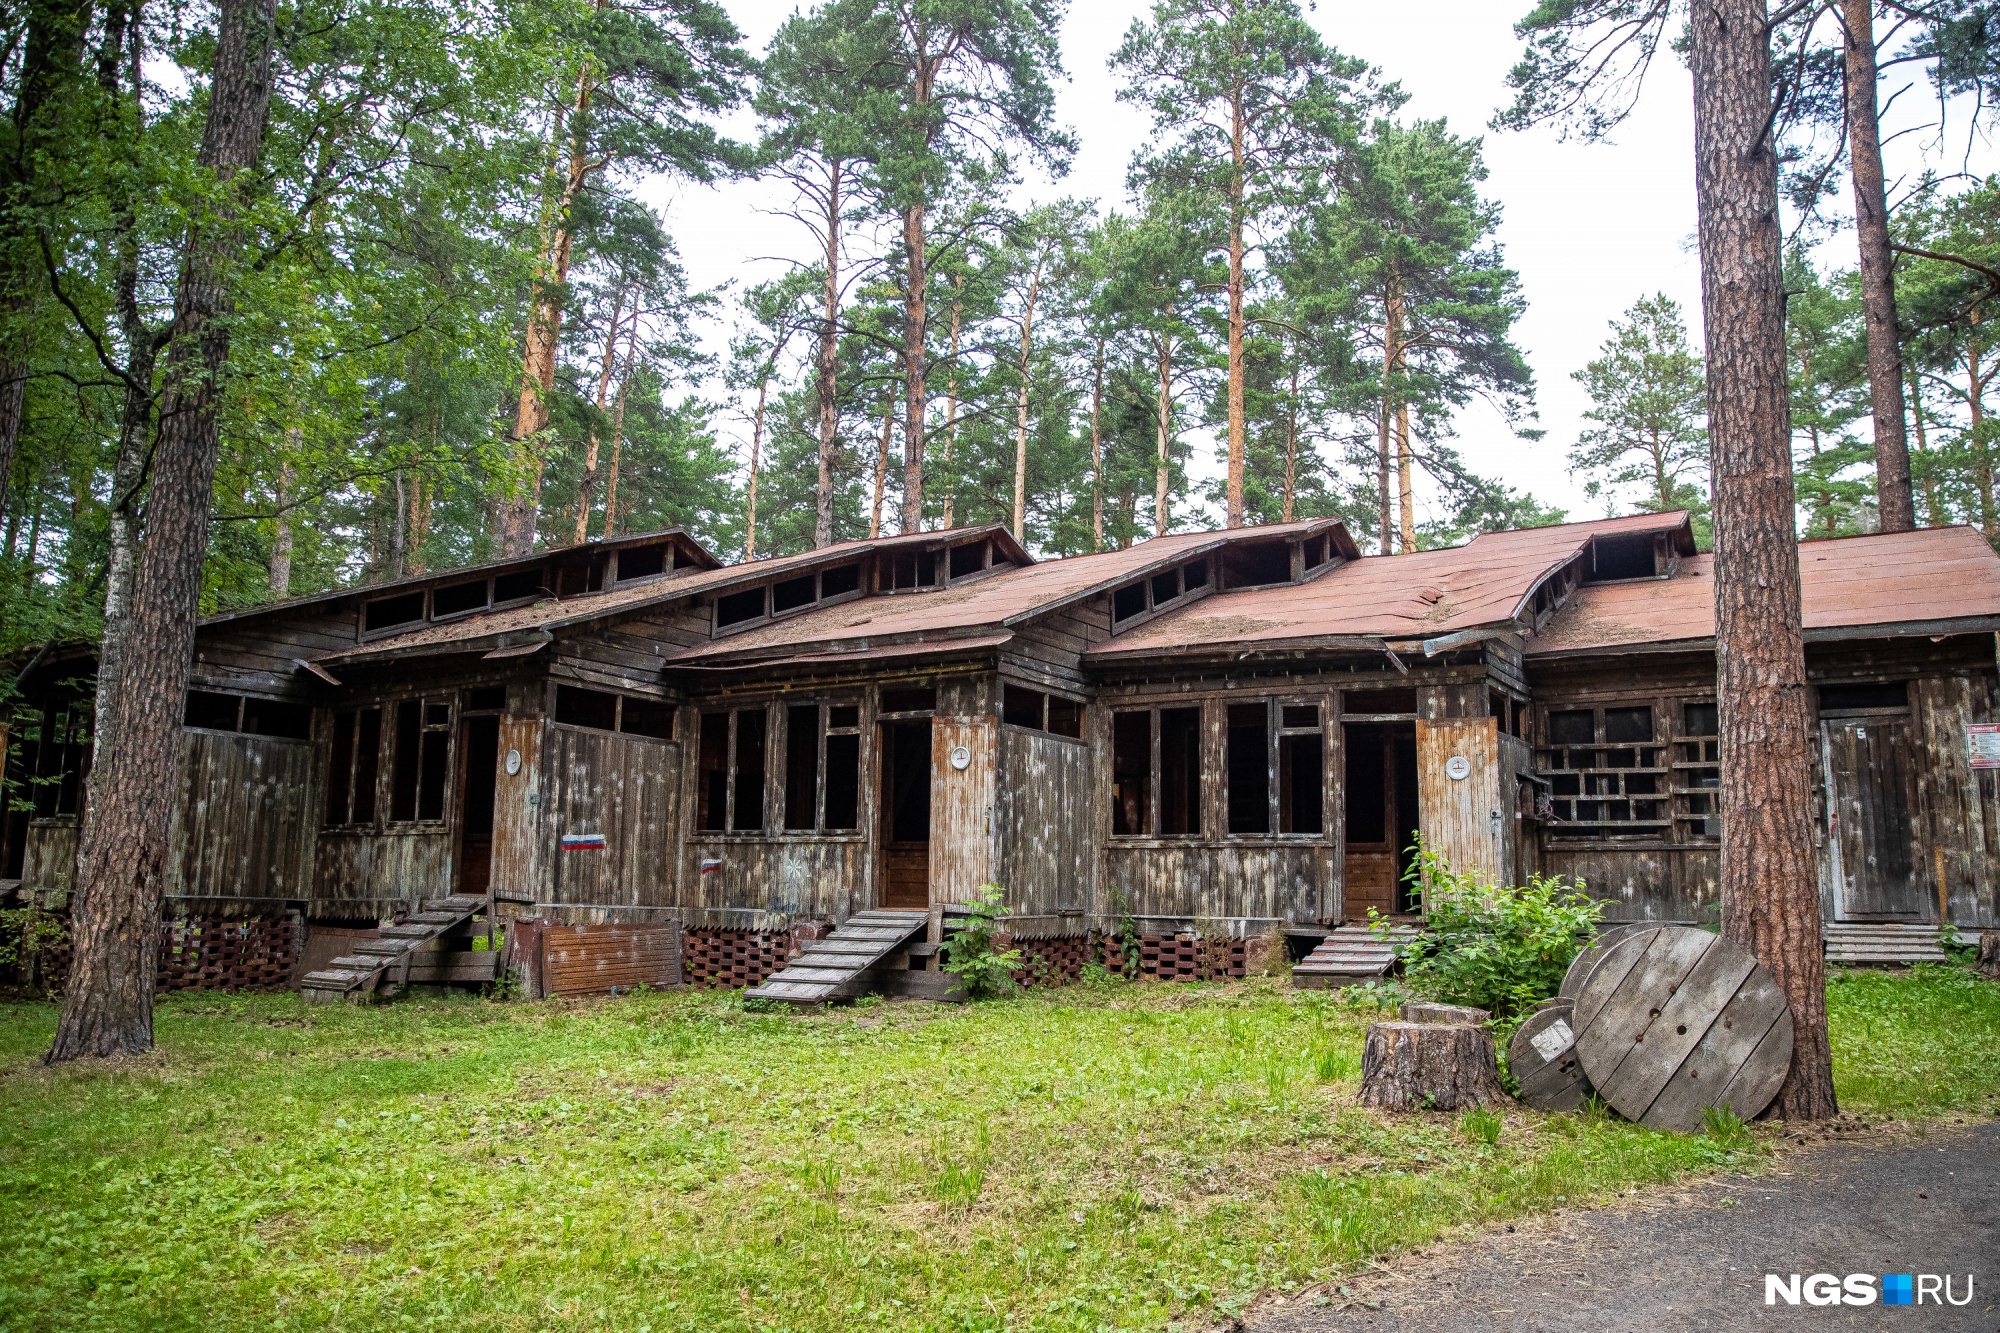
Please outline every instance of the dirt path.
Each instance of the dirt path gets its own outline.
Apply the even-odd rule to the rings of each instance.
[[[1755,1328],[1896,1328],[2000,1333],[2000,1121],[1948,1127],[1886,1143],[1847,1142],[1794,1151],[1769,1176],[1732,1178],[1592,1209],[1559,1214],[1394,1260],[1378,1274],[1346,1283],[1348,1296],[1268,1310],[1248,1323],[1254,1333],[1469,1333],[1488,1330],[1688,1333]],[[1966,1274],[1974,1274],[1974,1299],[1966,1306],[1766,1307],[1765,1274],[1952,1274],[1957,1298],[1966,1296]]]

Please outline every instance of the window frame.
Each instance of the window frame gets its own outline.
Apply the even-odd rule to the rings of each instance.
[[[1109,794],[1114,809],[1106,836],[1109,843],[1121,846],[1146,845],[1186,846],[1219,840],[1209,828],[1212,821],[1208,807],[1212,794],[1205,772],[1208,763],[1211,714],[1205,700],[1174,699],[1168,700],[1134,701],[1126,706],[1107,705],[1101,708],[1114,753]],[[1142,715],[1148,717],[1148,758],[1146,804],[1142,814],[1144,832],[1116,833],[1116,792],[1115,734],[1119,716]],[[1164,714],[1194,712],[1196,735],[1192,808],[1194,830],[1183,832],[1163,831],[1165,803],[1167,796],[1163,764],[1167,743]]]
[[[1002,690],[998,715],[1002,727],[1031,732],[1067,742],[1083,744],[1086,738],[1090,709],[1088,702],[1038,685],[1003,678],[1000,683]],[[1006,717],[1007,691],[1018,691],[1039,696],[1038,719],[1033,723],[1011,721]],[[1077,708],[1078,728],[1074,735],[1050,729],[1049,720],[1053,705],[1057,700]]]
[[[1686,729],[1687,707],[1717,704],[1713,690],[1691,688],[1629,695],[1590,695],[1569,699],[1534,700],[1531,743],[1535,776],[1550,781],[1548,796],[1552,815],[1580,801],[1657,802],[1658,817],[1647,820],[1537,818],[1544,845],[1566,849],[1636,845],[1673,848],[1712,848],[1720,845],[1718,786],[1702,785],[1708,775],[1719,779],[1719,737],[1695,735]],[[1658,750],[1657,763],[1627,767],[1556,767],[1550,760],[1556,750]],[[1652,710],[1653,741],[1615,743],[1606,740],[1605,713],[1640,707]],[[1592,714],[1592,742],[1556,744],[1550,739],[1550,719],[1554,714],[1587,711]],[[1658,792],[1633,795],[1625,792],[1625,774],[1653,775],[1659,783]],[[1587,777],[1618,774],[1618,792],[1591,794],[1582,789]],[[1578,792],[1558,792],[1558,778],[1577,777]]]
[[[783,805],[782,771],[773,762],[784,757],[777,746],[782,727],[772,725],[773,700],[697,708],[693,745],[694,755],[694,837],[699,840],[766,841],[783,837],[783,810],[773,808],[773,776],[779,774],[776,805]],[[762,815],[757,828],[735,828],[740,779],[740,718],[753,714],[763,716]],[[707,719],[718,716],[727,719],[724,747],[724,805],[719,828],[704,823],[708,771],[703,768],[703,732]],[[783,711],[782,700],[777,709]]]
[[[1328,762],[1329,708],[1325,699],[1309,695],[1271,695],[1245,698],[1229,697],[1223,699],[1222,755],[1206,766],[1221,774],[1224,826],[1221,836],[1229,841],[1305,845],[1328,841],[1330,837]],[[1261,705],[1265,708],[1266,828],[1263,832],[1232,832],[1227,829],[1229,798],[1228,747],[1229,743],[1228,708]],[[1283,780],[1279,765],[1285,737],[1312,736],[1319,740],[1320,766],[1319,830],[1313,832],[1283,831],[1285,808],[1282,798]],[[1284,724],[1284,708],[1311,707],[1317,721],[1308,728]]]
[[[860,697],[842,694],[810,699],[779,700],[783,726],[778,769],[781,811],[775,828],[766,827],[764,834],[780,839],[857,842],[865,840],[865,798],[867,757],[862,702]],[[814,738],[815,779],[812,800],[812,822],[810,826],[790,826],[790,770],[792,755],[794,710],[815,709]],[[855,822],[852,827],[830,828],[827,822],[829,741],[835,737],[855,737]],[[850,725],[833,725],[832,710],[844,707],[855,709],[855,721]]]
[[[388,740],[386,769],[389,776],[387,810],[382,810],[378,790],[378,817],[383,831],[399,830],[432,832],[449,827],[455,784],[454,767],[457,759],[458,701],[455,690],[437,694],[408,696],[381,703]],[[417,706],[416,749],[410,761],[414,766],[414,787],[410,817],[397,816],[398,780],[404,760],[401,711],[410,704]],[[442,783],[438,793],[439,813],[435,816],[425,816],[425,737],[435,735],[443,736]],[[441,704],[446,710],[444,721],[431,721],[431,707]]]
[[[326,787],[321,805],[321,831],[354,834],[373,834],[381,832],[385,825],[381,787],[384,770],[384,716],[389,710],[389,705],[376,701],[330,711],[328,725]],[[344,781],[344,817],[337,821],[332,818],[331,802],[334,794],[333,761],[339,752],[338,731],[342,719],[352,719],[347,751],[347,772]],[[365,786],[358,781],[364,751],[359,741],[363,717],[374,714],[376,731],[372,771]],[[357,820],[354,815],[357,796],[364,791],[368,792],[369,814],[365,820]]]
[[[1121,633],[1144,623],[1166,611],[1181,608],[1215,592],[1218,579],[1218,551],[1208,551],[1141,575],[1107,591],[1112,633]],[[1143,607],[1120,619],[1115,608],[1118,595],[1135,590],[1141,591]],[[1164,600],[1156,597],[1155,580],[1172,575],[1178,591]],[[1204,576],[1202,583],[1190,585],[1187,580],[1187,570],[1201,565]]]

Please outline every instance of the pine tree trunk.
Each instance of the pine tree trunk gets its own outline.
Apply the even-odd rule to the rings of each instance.
[[[1018,369],[1016,441],[1012,514],[1012,532],[1017,542],[1024,541],[1029,385],[1032,349],[1032,331],[1043,261],[1039,257],[1031,279],[1024,313]]]
[[[588,434],[583,474],[580,484],[572,544],[581,544],[587,539],[599,454],[599,436],[598,423],[605,411],[609,386],[614,370],[617,336],[620,330],[624,293],[620,292],[615,299],[610,323],[603,348],[599,381],[595,398],[596,413],[593,417]]]
[[[1919,455],[1928,455],[1926,426],[1922,395],[1922,385],[1917,371],[1913,368],[1909,371],[1908,401],[1916,433],[1916,448]],[[1927,526],[1943,526],[1943,521],[1938,503],[1936,478],[1927,458],[1921,485],[1925,501],[1925,522]]]
[[[284,598],[288,593],[291,574],[293,539],[289,508],[293,498],[291,492],[295,477],[290,457],[297,447],[300,434],[298,427],[290,427],[286,433],[288,452],[281,460],[274,497],[276,512],[273,541],[267,572],[267,585],[276,598]]]
[[[1407,402],[1399,400],[1397,406],[1397,477],[1399,501],[1399,536],[1401,553],[1410,553],[1415,550],[1414,473]]]
[[[1241,87],[1235,90],[1231,104],[1231,168],[1229,202],[1229,271],[1228,282],[1226,527],[1238,527],[1244,524],[1244,473],[1246,456],[1244,262],[1245,117]]]
[[[1914,529],[1915,522],[1901,374],[1894,277],[1878,117],[1878,75],[1871,0],[1841,0],[1844,33],[1847,125],[1854,199],[1873,424],[1880,531],[1897,532]]]
[[[147,526],[120,689],[117,730],[82,825],[72,923],[72,967],[49,1061],[140,1053],[152,1046],[152,1012],[169,823],[176,795],[182,720],[207,542],[230,338],[232,268],[243,246],[229,194],[233,180],[257,162],[272,84],[271,36],[276,0],[223,0],[200,162],[224,190],[212,216],[192,226],[186,236],[148,504]]]
[[[825,218],[826,258],[822,318],[816,357],[816,384],[818,415],[818,448],[814,547],[824,547],[832,542],[834,502],[833,477],[838,451],[838,420],[837,362],[842,163],[831,160],[828,165],[827,213]]]
[[[1784,306],[1776,157],[1769,136],[1771,83],[1765,0],[1706,0],[1691,7],[1696,118],[1696,170],[1714,484],[1717,688],[1721,733],[1721,886],[1723,931],[1769,967],[1789,1002],[1797,1029],[1792,1066],[1776,1105],[1786,1119],[1818,1120],[1836,1114],[1826,1017],[1820,903],[1812,842],[1810,708],[1804,661],[1784,329]]]
[[[1169,527],[1168,500],[1170,477],[1171,352],[1169,339],[1163,335],[1157,344],[1158,360],[1158,379],[1156,409],[1157,449],[1154,507],[1155,536],[1165,536]]]
[[[1395,410],[1395,373],[1400,360],[1401,298],[1392,284],[1384,299],[1384,365],[1380,416],[1378,421],[1377,498],[1378,502],[1380,554],[1394,553],[1395,516],[1391,496],[1392,457],[1391,452],[1391,436]]]
[[[634,365],[638,320],[636,316],[628,327],[626,355],[613,417],[613,427],[611,453],[607,477],[605,520],[603,534],[607,539],[613,535],[617,520],[617,493],[621,462],[622,431],[627,396]]]
[[[953,274],[954,291],[950,327],[950,356],[951,372],[948,380],[944,440],[944,460],[948,481],[942,503],[941,528],[948,530],[955,525],[955,479],[949,479],[955,447],[959,401],[958,396],[958,361],[961,345],[961,325],[964,274]]]
[[[1102,468],[1101,405],[1103,383],[1104,341],[1101,337],[1096,340],[1091,418],[1092,520],[1092,552],[1101,552],[1104,548],[1104,501]]]
[[[745,551],[745,560],[754,560],[756,551],[757,501],[761,456],[761,439],[765,415],[769,376],[768,372],[760,378],[759,393],[754,419],[752,448],[749,465]]]
[[[910,534],[922,531],[925,439],[927,404],[925,381],[927,367],[925,343],[927,332],[927,265],[924,203],[920,201],[909,206],[904,212],[905,304],[904,353],[907,401],[906,408],[903,512],[902,531]]]
[[[2000,538],[2000,523],[1996,522],[1994,495],[1994,473],[1990,458],[1990,447],[1984,427],[1985,416],[1983,390],[1992,372],[1982,368],[1983,348],[1979,339],[1980,312],[1976,307],[1969,317],[1973,331],[1967,342],[1969,441],[1974,463],[1973,471],[1980,529],[1987,541],[1993,543]]]
[[[895,404],[892,398],[884,417],[873,481],[873,491],[869,535],[871,539],[881,536],[881,522],[886,481],[895,415]]]
[[[1281,515],[1281,522],[1293,522],[1295,505],[1298,395],[1299,367],[1295,361],[1292,372],[1288,402],[1285,473]]]

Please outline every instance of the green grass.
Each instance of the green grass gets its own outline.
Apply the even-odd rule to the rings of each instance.
[[[0,1007],[0,1329],[315,1329],[922,1330],[1159,1328],[1228,1311],[1262,1288],[1308,1284],[1391,1247],[1698,1169],[1755,1162],[1754,1143],[1650,1133],[1607,1116],[1379,1117],[1353,1107],[1361,1036],[1374,1011],[1256,981],[1225,987],[1104,985],[960,1008],[868,1004],[819,1016],[749,1013],[729,994],[646,995],[568,1006],[415,999],[376,1009],[305,1009],[290,997],[175,996],[160,1006],[156,1055],[121,1067],[42,1069],[52,1006]],[[1830,986],[1843,1097],[1855,1108],[1913,1115],[1992,1105],[2000,1080],[2000,987],[1931,968],[1908,977],[1848,976]]]

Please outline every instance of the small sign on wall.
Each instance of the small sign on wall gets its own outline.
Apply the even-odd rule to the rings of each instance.
[[[605,834],[600,833],[566,833],[560,836],[561,849],[566,852],[591,851],[604,851],[607,845]]]
[[[2000,769],[2000,724],[1967,724],[1966,728],[1970,765],[1974,769]]]

